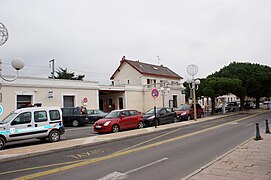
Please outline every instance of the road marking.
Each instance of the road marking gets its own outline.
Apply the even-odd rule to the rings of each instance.
[[[161,159],[156,161],[142,166],[131,170],[124,173],[121,173],[116,171],[105,176],[97,180],[115,180],[128,178],[128,174],[131,173],[135,172],[150,166],[157,164],[166,160],[168,160],[168,158],[163,158]]]
[[[73,164],[72,164],[58,168],[53,169],[28,175],[17,178],[18,179],[26,179],[24,180],[38,178],[44,176],[60,172],[65,171],[83,166],[99,162],[103,161],[117,157],[123,156],[132,153],[137,152],[168,143],[178,140],[195,135],[209,131],[215,129],[225,126],[230,124],[232,122],[227,122],[229,123],[222,124],[212,127],[198,131],[188,134],[176,137],[162,141],[151,144],[144,146],[136,148],[121,152],[115,153],[101,157],[90,159],[84,160],[84,161]],[[248,116],[234,121],[238,122],[241,121],[257,116],[259,114],[255,114],[250,116]]]

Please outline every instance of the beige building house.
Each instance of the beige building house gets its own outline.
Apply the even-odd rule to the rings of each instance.
[[[36,104],[42,104],[42,106],[50,106],[67,107],[84,106],[88,109],[100,109],[108,112],[115,109],[121,109],[130,108],[145,112],[154,106],[165,106],[176,107],[185,102],[184,96],[181,92],[183,89],[181,82],[182,77],[177,74],[168,68],[164,66],[153,65],[137,61],[128,60],[123,57],[119,65],[111,77],[112,84],[107,86],[100,85],[95,81],[88,81],[70,80],[56,79],[25,77],[20,77],[12,82],[2,82],[2,87],[0,91],[0,104],[3,108],[3,112],[0,116],[0,120],[16,109],[29,106]],[[155,87],[159,93],[158,98],[153,98],[151,92]]]

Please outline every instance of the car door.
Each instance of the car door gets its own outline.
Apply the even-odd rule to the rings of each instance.
[[[11,134],[9,136],[11,140],[19,140],[31,138],[32,134],[33,127],[32,120],[32,114],[29,110],[29,112],[23,112],[17,115],[17,117],[15,117],[13,121],[11,121],[9,129]]]
[[[130,110],[132,111],[128,111],[130,112],[130,116],[131,128],[137,128],[139,120],[138,121],[137,111],[133,110]]]
[[[159,112],[159,123],[162,124],[166,123],[168,120],[168,116],[166,111],[165,108],[162,108]]]
[[[130,121],[129,112],[127,111],[123,111],[121,112],[120,113],[120,119],[119,121],[120,129],[124,130],[122,129],[129,129],[131,125],[130,124],[131,122]]]
[[[33,135],[35,137],[43,137],[47,136],[47,133],[50,127],[49,125],[48,118],[49,120],[48,112],[45,110],[38,110],[40,111],[36,111],[32,112],[34,113],[34,125],[33,132],[34,130]]]

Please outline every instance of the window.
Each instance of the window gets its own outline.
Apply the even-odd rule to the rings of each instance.
[[[50,110],[49,112],[50,118],[52,121],[56,120],[60,120],[61,119],[60,114],[58,110]]]
[[[137,115],[137,111],[133,111],[135,110],[131,111],[130,110],[130,115],[133,116]]]
[[[23,108],[31,106],[32,102],[31,104],[32,100],[32,96],[30,95],[17,95],[17,109]]]
[[[147,79],[147,85],[155,85],[153,86],[156,87],[156,79]],[[147,86],[149,87],[151,86]]]
[[[34,112],[34,121],[37,122],[43,122],[47,121],[47,115],[46,111],[38,111]]]
[[[24,113],[23,113],[19,115],[13,120],[12,125],[20,124],[24,124],[31,123],[31,112],[26,112]]]
[[[64,107],[74,107],[74,96],[63,96]]]

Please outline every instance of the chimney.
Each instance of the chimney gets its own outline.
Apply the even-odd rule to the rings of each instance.
[[[120,62],[120,64],[125,60],[125,56],[123,56]]]

